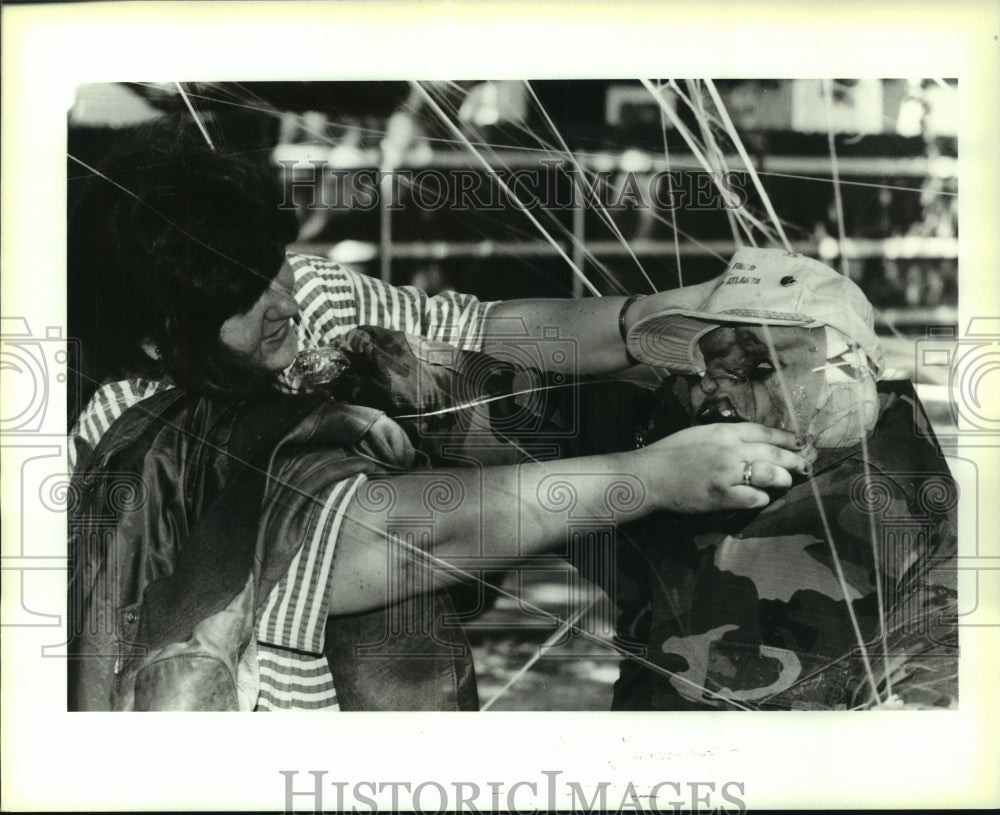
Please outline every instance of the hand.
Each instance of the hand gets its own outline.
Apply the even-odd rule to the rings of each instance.
[[[703,283],[688,285],[651,294],[636,301],[628,311],[626,318],[626,330],[631,329],[638,321],[671,308],[682,308],[699,309],[720,284],[722,274]]]
[[[411,466],[415,457],[415,452],[411,442],[402,427],[398,423],[382,414],[375,422],[357,445],[361,452],[388,464],[398,467],[407,468]]]
[[[634,454],[641,459],[640,473],[646,475],[655,492],[653,499],[664,509],[676,512],[694,513],[764,507],[771,499],[767,489],[786,489],[792,485],[792,472],[808,475],[811,466],[799,452],[804,446],[790,432],[751,423],[705,425],[684,429]],[[748,462],[751,466],[750,484],[743,483]]]

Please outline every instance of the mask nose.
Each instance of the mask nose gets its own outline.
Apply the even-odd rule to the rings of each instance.
[[[724,421],[740,421],[738,406],[746,408],[748,396],[745,389],[747,378],[720,370],[712,372],[704,372],[698,386],[703,398],[694,400],[696,413],[701,418],[697,423],[710,423]]]

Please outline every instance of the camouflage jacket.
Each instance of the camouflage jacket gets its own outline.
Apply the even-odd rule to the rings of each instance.
[[[623,662],[614,695],[614,709],[837,709],[872,706],[875,686],[879,696],[922,708],[957,705],[955,530],[956,488],[909,382],[880,383],[880,420],[868,447],[867,473],[861,446],[821,451],[812,480],[798,483],[762,511],[688,520],[665,516],[650,518],[619,537],[615,593],[621,613],[616,626],[621,645],[633,654]],[[856,632],[848,610],[849,602],[860,630]],[[881,589],[883,610],[880,614],[877,583]],[[884,642],[879,619],[886,620]]]
[[[761,512],[690,518],[660,514],[618,531],[613,570],[594,572],[595,559],[569,549],[567,556],[583,574],[611,593],[619,609],[618,644],[627,653],[612,703],[617,709],[830,708],[868,705],[872,698],[871,675],[884,699],[887,673],[894,693],[913,705],[949,706],[957,699],[955,629],[955,486],[909,382],[880,384],[881,420],[869,444],[869,475],[860,446],[825,451],[816,464],[812,482],[799,483]],[[324,386],[342,400],[376,407],[399,420],[431,466],[519,463],[536,455],[553,458],[624,450],[689,425],[683,378],[673,378],[656,393],[626,382],[572,381],[475,352],[461,352],[395,332],[363,326],[338,343],[344,370]],[[887,643],[880,639],[872,537],[878,542]],[[830,526],[846,584],[841,587],[823,526],[824,517]],[[866,669],[844,598],[849,597],[869,659]],[[813,485],[820,495],[825,515],[819,514]]]

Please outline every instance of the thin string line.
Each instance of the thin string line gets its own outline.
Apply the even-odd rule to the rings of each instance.
[[[823,502],[814,477],[808,475],[807,480],[811,489],[830,552],[835,571],[844,599],[845,606],[857,641],[860,647],[863,665],[874,694],[878,699],[878,691],[867,652],[850,596],[850,591],[835,544]],[[798,420],[789,390],[781,369],[775,344],[768,323],[760,324],[770,356],[781,395],[794,432],[798,438],[806,439]]]
[[[833,105],[832,82],[825,78],[822,82],[824,93],[828,128],[827,132],[832,172],[834,180],[835,201],[840,245],[841,274],[849,278],[849,264],[846,252],[846,232],[843,205],[839,184],[838,160],[833,132]],[[892,686],[888,658],[887,624],[882,584],[882,572],[880,546],[877,540],[874,515],[868,512],[869,539],[872,551],[880,638],[882,649],[883,663],[887,700],[892,697]],[[863,470],[866,487],[871,489],[871,475],[867,432],[861,435]],[[845,288],[845,308],[851,309]]]
[[[673,190],[671,174],[671,159],[668,145],[666,116],[661,108],[659,113],[666,169],[669,199],[671,203],[671,223],[679,287],[684,287],[679,240],[679,235],[676,224],[676,208],[674,204]]]
[[[706,79],[703,83],[712,98],[720,117],[716,120],[737,149],[737,153],[747,168],[752,177],[756,169],[752,164],[725,106],[715,88],[711,80]],[[755,186],[762,201],[776,228],[776,233],[771,231],[763,222],[758,227],[770,242],[776,244],[783,241],[788,249],[789,243],[783,232],[782,223],[771,203],[770,198],[760,183],[755,178]]]
[[[528,219],[533,223],[543,236],[556,250],[559,255],[567,262],[574,273],[589,290],[596,296],[601,296],[600,292],[586,277],[583,273],[528,209],[524,205],[510,187],[502,179],[481,154],[453,123],[426,90],[417,81],[411,81],[412,86],[419,90],[431,108],[448,128],[459,138],[510,197],[514,202],[518,204]]]
[[[200,117],[194,108],[188,96],[180,82],[175,81],[174,84],[176,87],[211,150],[214,152],[216,148]]]
[[[675,244],[677,235],[684,237],[686,241],[704,250],[706,254],[710,255],[720,261],[724,264],[728,263],[729,258],[723,255],[705,243],[684,230],[680,229],[665,216],[657,214],[655,211],[651,211],[651,217],[659,223],[671,228],[675,236]]]
[[[529,660],[510,677],[500,690],[495,693],[489,700],[480,707],[480,711],[487,711],[515,685],[554,645],[560,641],[597,602],[596,598],[577,610],[575,614],[565,620],[559,628],[539,646]]]
[[[602,220],[609,228],[624,247],[654,294],[658,290],[617,225],[606,210],[599,198],[595,196],[597,211]],[[529,82],[524,80],[525,85],[548,126],[559,142],[567,157],[574,167],[580,174],[581,178],[585,178],[584,170],[571,151]]]
[[[561,222],[556,211],[546,207],[542,211],[554,229],[574,248],[580,251],[584,257],[600,274],[602,280],[614,290],[623,291],[624,287],[607,266],[597,256],[585,241],[579,241],[572,229]],[[519,130],[533,138],[543,146],[539,150],[543,155],[561,164],[565,164],[567,160],[566,156],[558,151],[538,134],[526,127],[520,127]],[[486,142],[472,142],[482,145],[494,164],[510,172],[512,167]],[[453,119],[459,114],[452,105]],[[520,232],[526,236],[527,232]]]
[[[602,173],[596,170],[591,170],[595,183],[591,183],[587,176],[588,171],[578,160],[558,131],[529,83],[529,89],[540,110],[563,147],[563,151],[558,151],[538,134],[527,127],[519,128],[548,149],[549,155],[556,156],[562,164],[571,163],[577,171],[588,197],[592,198],[597,205],[595,211],[602,222],[622,245],[636,264],[652,291],[657,290],[635,253],[601,200],[597,183],[600,179]],[[595,254],[589,250],[585,241],[575,241],[575,246],[585,253],[590,261],[599,267],[606,282],[618,291],[623,293],[627,290],[607,267],[598,261]],[[574,192],[574,202],[576,205],[579,187],[570,180],[571,188]],[[571,234],[571,229],[563,228],[567,234]],[[580,200],[579,205],[583,206],[584,202]],[[564,169],[564,174],[569,175]]]
[[[908,187],[898,185],[882,184],[840,179],[840,185],[852,186],[908,192],[923,192],[922,188]],[[759,176],[785,178],[798,180],[828,183],[833,183],[832,178],[819,176],[811,176],[773,171],[758,171]],[[936,194],[943,195],[958,196],[958,191],[936,191]]]
[[[732,139],[736,148],[748,171],[762,201],[783,243],[788,251],[792,249],[783,227],[763,186],[751,160],[720,96],[711,79],[705,79],[705,84],[715,104],[729,135]]]
[[[706,158],[693,135],[676,114],[657,88],[648,79],[642,79],[641,81],[654,98],[663,113],[668,117],[675,128],[683,138],[701,165],[701,168],[707,172],[722,194],[724,199],[725,191],[721,188],[721,183],[713,171],[714,169],[710,161]],[[675,89],[679,93],[679,89]]]
[[[692,108],[698,121],[707,155],[715,162],[714,170],[722,177],[728,168],[721,150],[713,134],[709,117],[705,109],[701,93],[698,90],[695,80],[689,80],[689,87],[690,99],[688,103]],[[732,208],[724,207],[733,234],[734,242],[738,248],[744,246],[739,234],[741,228],[751,246],[757,246],[752,229],[742,218],[742,208],[734,212]],[[770,237],[764,232],[765,237]]]
[[[190,97],[280,117],[288,113],[272,106],[263,107],[245,104],[189,91]],[[922,188],[841,179],[841,185],[873,188],[907,192],[922,192]],[[758,176],[769,176],[824,183],[833,183],[829,177],[797,174],[766,170],[758,170]],[[534,148],[516,144],[491,143],[472,141],[477,147],[491,147],[495,149],[529,153],[550,153],[543,148]],[[425,141],[461,147],[462,141],[442,137],[422,136]],[[575,155],[586,160],[592,160],[599,157],[598,153],[585,150],[576,150]],[[358,131],[376,136],[385,135],[386,131],[378,128],[367,128],[358,126]],[[699,165],[692,163],[679,162],[675,166],[682,171],[696,169]],[[308,128],[304,129],[331,145],[335,143],[333,139]],[[936,194],[957,197],[959,192],[941,190]],[[151,83],[135,82],[137,86],[159,87]],[[213,87],[222,88],[226,83],[216,83]],[[608,141],[608,146],[615,146],[614,142]],[[294,114],[302,119],[302,115]]]
[[[734,124],[731,130],[718,118],[712,117],[702,103],[700,93],[694,97],[698,100],[699,110],[703,113],[708,124],[707,133],[718,153],[721,166],[727,167],[725,155],[718,146],[710,125],[714,122],[736,145],[738,141],[738,136]],[[759,220],[755,225],[772,244],[778,244],[781,237],[768,228],[767,224]],[[721,115],[725,114],[727,120],[732,124],[728,116],[728,111],[717,103],[717,108]],[[787,223],[778,216],[776,224],[782,224]],[[765,204],[769,201],[769,196],[762,194],[762,199],[766,199]],[[670,81],[676,88],[676,82]],[[766,175],[766,173],[759,173],[759,175]],[[743,209],[749,210],[749,206]],[[711,81],[705,79],[706,83]]]
[[[827,118],[827,133],[828,147],[831,160],[831,172],[832,176],[838,229],[838,238],[840,249],[839,258],[841,274],[850,279],[849,262],[846,251],[846,235],[843,202],[839,184],[839,169],[833,132],[832,107],[832,94],[831,83],[829,79],[822,80]]]
[[[613,289],[622,291],[622,285],[610,270],[596,255],[585,242],[578,241],[572,230],[561,222],[556,212],[544,207],[543,212],[554,229],[573,247],[580,250],[585,258],[597,269],[605,283]],[[519,127],[520,131],[534,138],[543,147],[539,150],[547,157],[553,158],[560,163],[566,163],[566,156],[558,151],[538,134],[526,127]],[[479,142],[494,164],[510,172],[511,168],[494,149],[489,142]],[[449,104],[452,119],[458,119],[459,112],[455,105]]]
[[[705,156],[694,136],[654,86],[646,79],[640,80],[653,96],[663,112],[670,118],[671,122],[681,135],[701,164],[702,168],[708,173],[719,190],[724,201],[727,191],[722,187],[720,179],[714,173],[712,164]],[[743,205],[741,211],[748,221],[767,235],[768,230],[766,226]],[[672,81],[671,87],[685,99],[687,98]]]

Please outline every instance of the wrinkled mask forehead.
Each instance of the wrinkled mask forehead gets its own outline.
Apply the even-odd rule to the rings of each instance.
[[[706,333],[697,341],[704,368],[715,359],[737,353],[742,356],[773,361],[775,355],[788,367],[794,366],[797,372],[801,366],[817,367],[827,359],[827,335],[824,328],[812,328],[800,326],[774,326],[738,323],[722,324]]]
[[[745,352],[760,356],[785,355],[786,364],[816,362],[815,368],[823,371],[828,382],[843,382],[847,379],[855,380],[876,378],[875,365],[861,349],[840,331],[829,326],[815,328],[795,326],[774,326],[731,323],[717,326],[701,336],[697,343],[703,361],[725,354],[736,344]],[[828,364],[819,365],[820,358]]]

